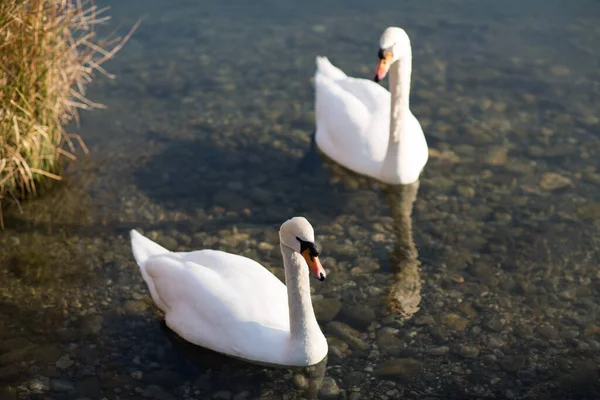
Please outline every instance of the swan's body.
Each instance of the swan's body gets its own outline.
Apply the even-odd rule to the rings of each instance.
[[[388,28],[381,37],[380,48],[390,54],[383,74],[380,79],[389,71],[390,92],[371,80],[350,77],[333,65],[324,57],[316,57],[317,69],[315,77],[315,86],[316,144],[326,155],[338,163],[355,172],[372,177],[388,184],[409,184],[417,181],[428,159],[428,147],[420,124],[409,108],[409,97],[412,59],[410,41],[404,30],[397,28]]]
[[[207,250],[188,252],[170,252],[137,232],[131,231],[133,253],[155,304],[164,312],[167,326],[187,341],[233,357],[270,365],[304,366],[316,364],[326,356],[328,349],[327,342],[318,325],[312,308],[307,264],[298,251],[301,242],[294,237],[304,237],[305,243],[314,242],[314,234],[308,221],[297,217],[284,223],[280,232],[281,248],[284,259],[287,287],[265,268],[251,259],[221,251]],[[316,255],[311,270],[324,280],[324,272]],[[298,224],[304,231],[294,230]]]

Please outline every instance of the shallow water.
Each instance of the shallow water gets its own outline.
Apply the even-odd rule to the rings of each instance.
[[[130,42],[106,68],[117,75],[116,80],[97,79],[88,93],[93,100],[107,104],[108,110],[83,113],[79,130],[92,152],[72,168],[66,183],[40,200],[6,211],[6,230],[0,236],[0,399],[251,399],[342,398],[356,399],[495,398],[591,399],[600,397],[600,285],[598,239],[600,224],[597,99],[600,94],[598,1],[466,1],[436,2],[282,1],[133,1],[102,1],[124,31],[142,16],[143,23]],[[309,218],[323,247],[323,264],[329,273],[326,282],[313,282],[315,310],[331,345],[327,361],[309,370],[262,368],[185,344],[163,326],[130,253],[127,231],[135,227],[170,249],[217,248],[253,257],[282,277],[277,231],[280,224],[295,214]],[[315,55],[325,55],[350,75],[369,78],[374,70],[379,33],[388,25],[404,26],[412,39],[414,60],[411,108],[422,124],[432,153],[419,186],[389,188],[348,172],[309,151],[314,116],[312,79]],[[299,161],[308,153],[310,169],[298,169]]]

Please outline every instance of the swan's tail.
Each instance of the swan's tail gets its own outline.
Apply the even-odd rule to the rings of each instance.
[[[152,256],[162,254],[169,253],[169,250],[166,249],[139,233],[135,230],[131,230],[130,233],[132,249],[133,254],[136,261],[140,268],[143,268],[147,260]]]
[[[162,254],[171,253],[168,250],[142,235],[135,230],[131,230],[130,233],[133,255],[140,269],[141,274],[148,287],[152,298],[154,302],[162,311],[166,313],[168,309],[168,307],[158,294],[154,281],[149,275],[146,269],[146,261],[153,256]]]
[[[336,67],[329,61],[327,57],[321,56],[316,56],[317,73],[321,73],[326,76],[334,80],[338,80],[347,78],[347,75],[340,69]]]

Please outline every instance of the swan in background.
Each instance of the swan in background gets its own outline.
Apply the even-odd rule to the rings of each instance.
[[[221,251],[207,250],[188,252],[171,252],[134,230],[130,232],[133,255],[155,303],[164,313],[167,326],[188,342],[237,358],[262,364],[285,366],[307,366],[316,364],[326,357],[328,350],[327,342],[317,322],[312,306],[309,279],[309,271],[320,281],[325,280],[326,274],[319,260],[319,250],[315,243],[314,232],[310,223],[304,217],[295,217],[281,224],[279,235],[285,273],[285,285],[269,271],[251,259]]]
[[[420,124],[409,108],[409,102],[412,62],[412,54],[410,40],[403,28],[389,27],[383,33],[380,39],[379,62],[373,82],[369,80],[349,77],[343,71],[331,64],[326,57],[316,57],[317,69],[315,77],[316,93],[315,105],[316,127],[315,140],[318,147],[329,157],[338,163],[357,173],[369,176],[387,184],[409,184],[417,181],[428,159],[428,147]],[[377,83],[389,73],[389,92]]]

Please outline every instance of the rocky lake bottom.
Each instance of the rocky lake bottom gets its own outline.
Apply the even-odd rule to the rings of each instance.
[[[4,211],[5,230],[0,235],[0,400],[219,399],[597,399],[600,395],[600,285],[599,120],[595,109],[600,90],[598,3],[579,0],[566,7],[554,1],[531,6],[457,0],[429,8],[414,2],[380,1],[369,6],[357,1],[336,1],[325,7],[310,1],[301,9],[287,1],[265,7],[237,1],[200,4],[183,0],[167,8],[161,1],[104,2],[124,29],[142,16],[142,27],[107,68],[118,77],[114,81],[99,77],[88,94],[109,109],[82,114],[80,132],[92,151],[69,167],[64,183],[39,198]],[[311,281],[315,313],[329,344],[328,359],[311,368],[267,368],[237,361],[185,343],[164,325],[131,254],[128,231],[134,228],[171,250],[220,249],[253,258],[284,279],[277,231],[282,222],[295,215],[303,215],[313,224],[328,277],[325,282]],[[418,185],[392,187],[352,174],[309,148],[314,125],[312,76],[315,55],[325,55],[350,75],[369,78],[376,63],[378,34],[386,25],[402,25],[411,37],[414,58],[411,108],[423,126],[431,156]],[[299,167],[308,155],[311,168]]]

